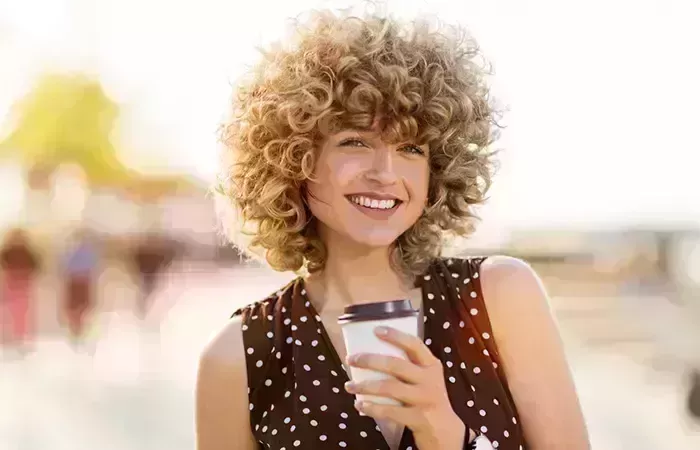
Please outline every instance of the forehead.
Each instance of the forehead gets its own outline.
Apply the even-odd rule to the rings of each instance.
[[[346,116],[341,118],[333,125],[325,137],[329,137],[347,133],[359,133],[369,138],[374,138],[379,139],[386,143],[394,144],[406,142],[410,142],[421,145],[427,145],[415,120],[409,117],[399,118],[392,118],[385,116],[377,116],[370,120],[369,118],[351,117]]]

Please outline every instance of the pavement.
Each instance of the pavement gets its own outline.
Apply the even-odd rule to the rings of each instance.
[[[39,318],[40,325],[47,331],[40,336],[34,353],[21,360],[6,354],[0,360],[0,450],[181,450],[194,449],[193,388],[199,351],[239,305],[267,295],[289,279],[289,275],[271,274],[262,269],[232,268],[214,270],[206,265],[174,266],[156,294],[155,315],[140,323],[132,314],[136,288],[127,273],[117,266],[109,268],[100,280],[102,303],[91,337],[94,351],[76,352],[65,342],[54,310],[49,307],[55,301],[51,278],[43,280],[40,293],[45,311]],[[700,427],[685,416],[683,406],[685,382],[682,364],[659,348],[658,340],[649,338],[606,340],[588,340],[591,328],[602,336],[603,324],[587,328],[581,324],[587,315],[570,316],[562,306],[560,324],[594,449],[599,450],[656,449],[695,450],[700,449]],[[619,324],[605,324],[612,332],[624,328]],[[625,314],[618,314],[618,322],[625,319]],[[623,304],[611,298],[611,304]]]

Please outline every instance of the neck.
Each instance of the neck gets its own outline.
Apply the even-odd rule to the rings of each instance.
[[[307,280],[307,290],[318,311],[327,314],[342,314],[343,309],[346,305],[387,301],[406,298],[413,287],[410,281],[395,271],[390,265],[390,249],[385,247],[381,248],[363,248],[354,243],[351,245],[337,245],[329,246],[324,269],[309,276]]]

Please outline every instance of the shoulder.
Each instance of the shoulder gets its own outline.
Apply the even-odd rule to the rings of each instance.
[[[231,431],[250,429],[246,363],[242,333],[242,318],[238,316],[231,319],[223,329],[219,331],[203,350],[200,356],[197,374],[195,402],[195,412],[197,436],[197,449],[223,449],[232,442],[241,441],[240,431]],[[253,449],[252,433],[247,433],[242,448]]]
[[[480,281],[482,293],[494,330],[502,334],[517,334],[527,328],[527,324],[534,324],[540,321],[549,320],[549,302],[545,288],[540,278],[531,266],[526,262],[517,258],[501,255],[495,255],[484,259],[480,266]]]

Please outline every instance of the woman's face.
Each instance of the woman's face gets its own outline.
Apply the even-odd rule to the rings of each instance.
[[[307,185],[307,198],[310,210],[319,222],[319,232],[326,245],[332,247],[335,242],[349,241],[367,247],[388,247],[420,217],[427,202],[429,179],[428,147],[406,142],[395,144],[385,144],[377,131],[360,131],[348,130],[329,136],[323,144],[317,159],[314,174],[315,180]]]

